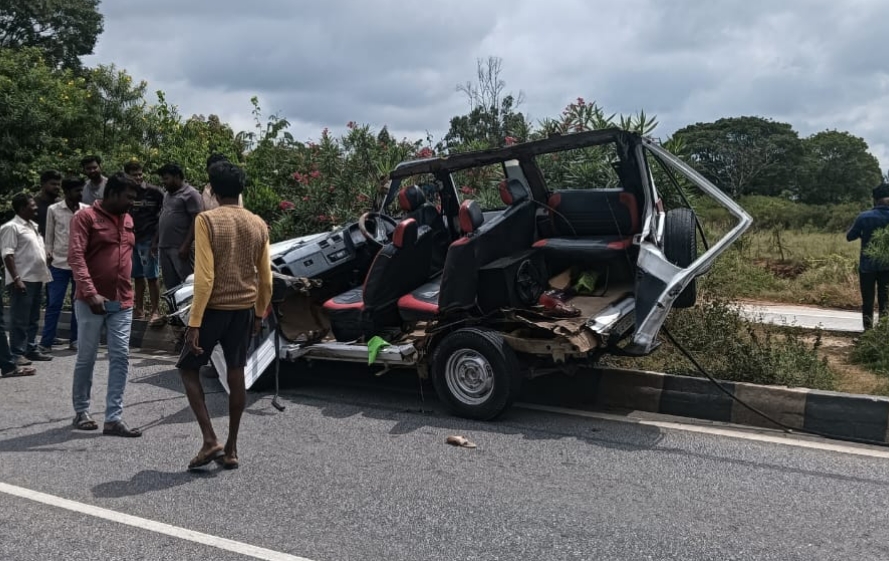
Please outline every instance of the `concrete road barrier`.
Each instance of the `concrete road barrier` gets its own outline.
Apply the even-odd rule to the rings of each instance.
[[[654,372],[619,369],[589,369],[580,371],[573,377],[557,376],[558,382],[542,378],[530,381],[522,399],[548,405],[600,410],[604,408],[642,411],[767,428],[782,428],[745,407],[721,391],[707,379],[673,375]],[[889,398],[805,389],[732,382],[721,382],[728,392],[780,422],[796,430],[812,430],[848,439],[863,439],[889,444]]]

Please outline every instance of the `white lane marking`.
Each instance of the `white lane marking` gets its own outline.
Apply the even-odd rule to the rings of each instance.
[[[16,486],[0,482],[0,493],[18,497],[70,511],[146,530],[175,538],[205,545],[230,552],[266,561],[312,561],[308,559],[255,546],[142,518],[91,505],[81,503]]]
[[[783,433],[765,434],[758,432],[751,432],[740,430],[656,420],[632,418],[619,415],[566,408],[522,403],[516,403],[515,407],[546,412],[604,420],[650,426],[668,429],[762,442],[826,451],[857,455],[883,459],[889,459],[889,450],[883,450],[869,447],[838,444],[823,441],[807,440]],[[757,427],[751,430],[770,430]]]

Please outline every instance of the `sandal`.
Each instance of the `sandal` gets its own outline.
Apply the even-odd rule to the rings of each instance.
[[[19,367],[12,371],[0,374],[3,378],[12,377],[19,377],[32,376],[36,374],[36,369],[32,367]]]
[[[239,463],[236,449],[234,449],[230,452],[227,448],[224,454],[216,460],[217,464],[224,469],[229,470],[238,469]]]
[[[187,470],[192,470],[196,468],[202,467],[214,461],[218,461],[224,455],[224,451],[222,445],[217,445],[217,446],[206,451],[202,450],[189,462]]]
[[[104,422],[103,433],[104,435],[133,438],[142,436],[142,432],[138,429],[131,429],[122,421],[118,421],[114,422]]]
[[[98,430],[98,425],[87,412],[81,412],[83,413],[78,413],[74,419],[73,424],[78,430]]]
[[[164,326],[167,321],[166,317],[159,314],[153,314],[150,318],[148,322],[149,327],[155,328]]]
[[[239,469],[239,462],[237,456],[224,455],[221,459],[217,460],[217,463],[224,469],[228,470]]]

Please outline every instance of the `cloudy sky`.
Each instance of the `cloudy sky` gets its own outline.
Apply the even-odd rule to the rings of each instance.
[[[728,116],[757,115],[789,122],[804,136],[825,129],[847,130],[866,139],[885,172],[889,165],[889,60],[886,37],[889,3],[884,0],[719,0],[542,0],[422,2],[414,0],[104,0],[105,30],[89,63],[113,62],[166,94],[187,115],[216,113],[240,130],[251,126],[249,97],[257,95],[265,112],[285,115],[298,139],[316,139],[325,126],[338,133],[350,120],[388,128],[403,137],[443,136],[451,116],[467,112],[466,99],[454,86],[475,77],[477,58],[501,56],[507,90],[525,93],[524,111],[536,120],[555,115],[577,96],[596,101],[609,112],[631,113],[640,109],[656,114],[661,123],[655,136],[666,136],[686,124]]]

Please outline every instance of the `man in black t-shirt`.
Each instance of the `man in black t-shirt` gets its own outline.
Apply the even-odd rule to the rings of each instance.
[[[163,318],[159,313],[159,302],[160,294],[158,278],[159,274],[158,249],[153,245],[156,237],[164,196],[160,188],[145,182],[143,168],[139,162],[131,161],[124,165],[124,172],[139,185],[136,198],[129,212],[133,220],[136,243],[133,253],[133,263],[132,274],[134,281],[135,297],[133,315],[133,319],[148,319],[152,327],[163,323]],[[150,308],[148,313],[144,313],[144,302],[146,283],[148,287]]]
[[[41,236],[45,236],[46,232],[46,226],[48,207],[59,201],[61,191],[62,175],[59,171],[53,170],[47,170],[42,173],[40,179],[40,191],[34,197],[38,207],[37,216],[35,220],[38,225],[38,230]]]

